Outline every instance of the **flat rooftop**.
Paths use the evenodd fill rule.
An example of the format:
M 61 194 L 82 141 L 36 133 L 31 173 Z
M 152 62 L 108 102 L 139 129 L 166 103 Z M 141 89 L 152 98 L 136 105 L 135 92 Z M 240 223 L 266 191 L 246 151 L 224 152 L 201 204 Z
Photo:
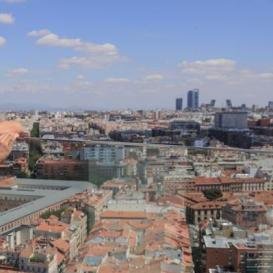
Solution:
M 57 180 L 31 179 L 15 179 L 15 185 L 8 189 L 0 189 L 0 196 L 24 196 L 33 197 L 35 199 L 22 205 L 11 209 L 4 212 L 0 213 L 0 227 L 7 224 L 46 208 L 52 205 L 66 200 L 70 198 L 76 194 L 82 192 L 86 190 L 91 190 L 95 188 L 95 186 L 89 182 Z
M 232 243 L 233 244 L 239 243 L 242 244 L 246 243 L 246 239 L 242 238 L 228 238 L 220 236 L 215 236 L 217 237 L 213 238 L 209 236 L 204 236 L 203 239 L 204 239 L 204 243 L 207 249 L 208 248 L 230 248 L 230 244 Z

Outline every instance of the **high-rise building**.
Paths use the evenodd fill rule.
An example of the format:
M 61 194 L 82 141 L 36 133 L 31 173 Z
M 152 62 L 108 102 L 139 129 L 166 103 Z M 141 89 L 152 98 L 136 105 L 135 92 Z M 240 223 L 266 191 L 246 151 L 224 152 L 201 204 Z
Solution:
M 90 145 L 83 147 L 81 151 L 80 152 L 80 158 L 81 160 L 85 160 L 96 161 L 104 163 L 111 163 L 118 162 L 122 161 L 125 157 L 125 151 L 123 146 L 100 145 L 99 145 Z
M 269 101 L 268 104 L 268 108 L 269 110 L 273 110 L 273 101 Z
M 169 127 L 172 130 L 178 130 L 186 132 L 199 132 L 200 130 L 200 124 L 198 122 L 194 121 L 186 120 L 188 121 L 178 119 L 170 122 Z
M 229 99 L 227 99 L 226 102 L 226 107 L 228 108 L 232 108 L 232 101 Z
M 247 107 L 246 108 L 246 104 L 241 104 L 241 110 L 245 111 Z
M 181 98 L 176 98 L 176 109 L 175 107 L 176 111 L 182 111 L 183 107 L 183 99 Z
M 194 90 L 190 90 L 188 91 L 187 100 L 187 107 L 192 110 L 194 110 L 198 108 L 199 106 L 199 89 L 192 89 Z
M 215 107 L 216 101 L 217 100 L 213 99 L 210 101 L 210 106 L 213 107 Z
M 215 114 L 215 128 L 222 129 L 242 129 L 244 130 L 248 128 L 247 123 L 247 112 L 218 112 L 216 113 Z
M 209 137 L 214 138 L 224 143 L 225 145 L 247 149 L 251 148 L 253 137 L 248 127 L 247 116 L 248 118 L 248 113 L 244 111 L 235 111 L 227 110 L 229 111 L 219 112 L 215 113 L 214 123 L 215 124 L 214 128 L 209 128 Z

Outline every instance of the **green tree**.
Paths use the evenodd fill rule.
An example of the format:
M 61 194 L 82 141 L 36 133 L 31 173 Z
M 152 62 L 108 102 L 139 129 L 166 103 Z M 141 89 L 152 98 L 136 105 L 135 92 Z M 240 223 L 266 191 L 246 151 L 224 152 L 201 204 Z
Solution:
M 207 199 L 212 200 L 214 200 L 223 196 L 223 195 L 220 189 L 207 189 L 209 190 L 204 190 L 203 193 Z
M 41 218 L 46 219 L 47 219 L 52 215 L 53 215 L 60 219 L 61 215 L 65 210 L 65 207 L 63 207 L 57 210 L 52 211 L 48 210 L 42 214 L 41 213 Z
M 42 150 L 41 145 L 39 140 L 31 140 L 29 143 L 29 170 L 33 172 L 35 165 L 37 161 L 42 155 Z
M 31 132 L 31 137 L 39 137 L 40 135 L 40 133 L 39 122 L 34 122 L 33 125 Z

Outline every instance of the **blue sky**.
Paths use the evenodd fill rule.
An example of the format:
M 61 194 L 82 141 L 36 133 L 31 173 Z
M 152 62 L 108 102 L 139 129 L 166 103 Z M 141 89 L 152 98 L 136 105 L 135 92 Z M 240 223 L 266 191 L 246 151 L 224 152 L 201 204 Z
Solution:
M 128 108 L 173 108 L 175 97 L 180 96 L 185 97 L 188 89 L 199 88 L 202 102 L 207 102 L 214 97 L 221 106 L 226 98 L 230 98 L 236 103 L 258 104 L 263 105 L 273 98 L 273 0 L 133 0 L 0 0 L 0 92 L 2 96 L 1 103 L 12 103 L 36 105 L 65 106 L 76 106 L 93 109 Z

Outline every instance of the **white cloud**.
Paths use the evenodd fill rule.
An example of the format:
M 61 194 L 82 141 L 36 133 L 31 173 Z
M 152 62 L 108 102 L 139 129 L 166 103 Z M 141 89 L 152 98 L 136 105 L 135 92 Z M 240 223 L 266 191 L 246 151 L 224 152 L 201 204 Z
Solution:
M 5 24 L 13 24 L 15 20 L 15 19 L 12 14 L 8 13 L 0 13 L 0 23 Z
M 179 64 L 179 67 L 181 67 L 184 73 L 204 75 L 208 75 L 214 78 L 215 77 L 220 74 L 229 72 L 234 71 L 236 64 L 234 60 L 222 58 L 217 58 L 219 59 L 210 59 L 201 61 L 201 60 L 191 62 L 185 61 Z
M 6 43 L 6 39 L 4 37 L 0 36 L 0 47 L 4 45 Z
M 39 36 L 43 36 L 37 40 L 37 44 L 40 45 L 52 46 L 59 47 L 68 47 L 75 48 L 80 46 L 81 45 L 81 41 L 82 40 L 78 39 L 60 38 L 59 36 L 53 33 L 48 33 L 45 35 L 41 35 Z M 40 32 L 42 31 L 37 31 Z
M 11 77 L 15 77 L 24 75 L 28 73 L 30 71 L 26 68 L 20 67 L 22 68 L 17 68 L 10 70 L 7 72 L 7 76 Z
M 106 81 L 104 82 L 109 83 L 128 83 L 131 81 L 127 78 L 108 78 L 104 80 Z
M 68 69 L 74 66 L 78 66 L 91 69 L 98 69 L 111 65 L 114 61 L 118 60 L 118 57 L 110 57 L 102 55 L 88 55 L 84 56 L 74 56 L 69 58 L 65 58 L 59 61 L 59 67 L 63 69 Z
M 90 87 L 91 89 L 93 85 L 92 82 L 87 79 L 86 78 L 84 75 L 80 74 L 76 76 L 76 77 L 68 86 L 64 86 L 64 89 L 69 92 L 73 92 L 84 91 L 90 91 Z
M 163 75 L 159 74 L 150 74 L 146 76 L 145 79 L 145 80 L 152 81 L 159 81 L 164 79 Z
M 187 79 L 197 78 L 201 81 L 224 81 L 230 84 L 237 84 L 246 81 L 248 82 L 259 79 L 260 80 L 269 80 L 273 79 L 273 73 L 267 72 L 262 73 L 248 69 L 243 69 L 238 67 L 236 62 L 234 60 L 222 58 L 217 59 L 211 59 L 200 61 L 201 60 L 191 62 L 185 61 L 181 62 L 179 65 L 183 74 L 189 78 Z
M 37 40 L 37 44 L 40 45 L 58 47 L 64 47 L 71 48 L 75 50 L 98 54 L 105 54 L 109 56 L 114 56 L 118 54 L 117 49 L 114 45 L 109 43 L 103 44 L 98 44 L 87 42 L 85 42 L 78 38 L 62 38 L 57 35 L 57 34 L 45 32 L 49 30 L 42 30 L 38 31 L 33 31 L 28 34 L 34 36 L 33 33 L 38 33 L 41 37 Z M 44 32 L 45 34 L 42 33 Z
M 214 59 L 191 61 L 184 61 L 179 64 L 180 73 L 176 76 L 186 84 L 187 88 L 199 87 L 204 96 L 208 100 L 214 97 L 217 101 L 221 101 L 228 97 L 238 102 L 255 103 L 257 102 L 252 98 L 257 96 L 257 101 L 267 100 L 272 95 L 267 95 L 272 88 L 273 80 L 273 71 L 260 71 L 256 69 L 240 66 L 235 60 L 223 58 Z
M 41 29 L 39 30 L 34 30 L 28 33 L 28 36 L 33 37 L 38 37 L 47 36 L 45 35 L 50 34 L 50 31 L 47 29 Z
M 40 93 L 45 93 L 52 92 L 58 90 L 58 88 L 60 88 L 57 84 L 51 85 L 46 82 L 41 83 L 40 81 L 30 80 L 22 78 L 18 78 L 18 79 L 11 81 L 7 84 L 4 83 L 0 85 L 0 93 L 8 95 L 11 94 L 21 94 L 25 96 L 28 96 L 28 99 L 30 99 L 35 95 L 36 95 Z
M 78 75 L 77 75 L 76 79 L 79 80 L 84 80 L 86 78 L 82 75 L 80 74 Z
M 107 66 L 120 59 L 121 58 L 115 45 L 109 43 L 99 44 L 94 43 L 90 42 L 85 42 L 78 38 L 71 38 L 61 37 L 57 34 L 53 33 L 46 29 L 40 30 L 35 30 L 28 33 L 28 35 L 34 37 L 38 37 L 37 42 L 36 40 L 37 45 L 44 46 L 58 47 L 65 48 L 69 48 L 75 51 L 81 52 L 84 56 L 75 56 L 67 58 L 62 59 L 59 64 L 59 67 L 67 69 L 73 66 L 81 66 L 89 68 L 99 68 Z
M 273 73 L 262 73 L 258 75 L 260 76 L 259 77 L 263 79 L 272 80 L 273 80 Z
M 67 72 L 54 70 L 50 72 L 50 79 L 45 79 L 45 77 L 26 77 L 24 76 L 11 78 L 1 79 L 0 92 L 5 94 L 4 98 L 11 101 L 20 96 L 27 101 L 32 100 L 40 101 L 42 96 L 51 106 L 51 102 L 59 106 L 70 105 L 89 105 L 90 101 L 95 101 L 94 107 L 119 108 L 125 107 L 144 107 L 151 108 L 158 107 L 167 108 L 165 107 L 173 108 L 174 99 L 179 96 L 186 98 L 186 91 L 192 88 L 200 88 L 202 102 L 207 102 L 214 98 L 217 100 L 217 105 L 221 105 L 227 97 L 232 99 L 235 104 L 239 104 L 244 102 L 250 105 L 254 103 L 265 104 L 268 99 L 272 97 L 273 71 L 268 70 L 262 71 L 255 70 L 248 67 L 242 67 L 237 61 L 222 58 L 212 61 L 212 59 L 200 61 L 189 61 L 181 63 L 179 69 L 173 69 L 169 71 L 151 70 L 142 71 L 136 70 L 135 78 L 129 74 L 124 74 L 120 76 L 113 74 L 108 79 L 105 75 L 101 80 L 101 72 L 97 78 L 96 73 L 92 76 L 93 80 L 91 81 L 88 74 L 82 70 L 78 70 L 71 82 L 63 77 Z M 99 58 L 94 54 L 87 53 L 86 51 L 80 51 L 79 56 L 64 59 L 63 63 L 71 61 L 74 63 L 72 64 L 67 63 L 67 68 L 79 61 L 78 65 L 93 66 L 102 66 L 110 59 L 103 54 L 99 54 Z M 185 70 L 190 67 L 192 70 Z M 69 77 L 70 73 L 65 76 Z M 31 74 L 35 71 L 31 70 Z M 140 72 L 142 76 L 138 76 Z M 120 100 L 121 95 L 123 99 Z

